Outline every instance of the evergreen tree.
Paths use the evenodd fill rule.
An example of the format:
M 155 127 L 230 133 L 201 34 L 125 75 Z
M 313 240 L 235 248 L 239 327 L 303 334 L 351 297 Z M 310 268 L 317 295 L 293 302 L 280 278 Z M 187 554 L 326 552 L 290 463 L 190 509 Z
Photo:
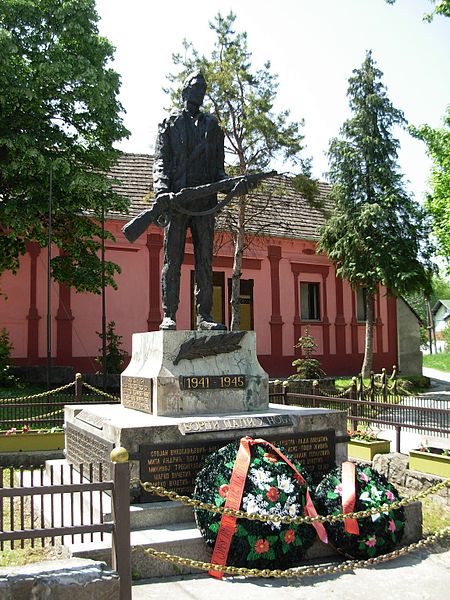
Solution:
M 192 44 L 185 39 L 183 53 L 173 55 L 174 64 L 182 68 L 178 74 L 169 76 L 169 81 L 174 85 L 166 90 L 170 95 L 172 106 L 181 106 L 180 84 L 191 71 L 201 69 L 208 83 L 204 107 L 216 116 L 225 134 L 225 145 L 227 170 L 230 175 L 241 175 L 258 170 L 266 170 L 272 160 L 279 157 L 301 166 L 305 174 L 309 176 L 309 163 L 300 158 L 303 137 L 300 132 L 302 123 L 289 121 L 289 111 L 273 112 L 277 89 L 277 76 L 271 73 L 269 61 L 261 69 L 253 72 L 251 61 L 251 54 L 248 48 L 246 32 L 236 32 L 234 28 L 236 17 L 232 12 L 225 18 L 219 13 L 209 25 L 216 36 L 214 48 L 209 56 L 199 54 Z M 227 224 L 231 231 L 234 241 L 234 257 L 231 301 L 232 313 L 231 330 L 238 330 L 240 326 L 239 317 L 240 282 L 243 253 L 247 242 L 245 233 L 251 196 L 240 196 L 233 205 Z M 299 177 L 299 185 L 304 180 Z M 311 184 L 307 178 L 306 185 Z
M 126 210 L 127 202 L 111 191 L 111 180 L 106 176 L 119 155 L 112 144 L 127 135 L 120 114 L 122 108 L 117 99 L 120 84 L 118 75 L 108 64 L 113 56 L 113 46 L 98 34 L 95 0 L 3 0 L 0 4 L 0 274 L 6 270 L 17 271 L 20 255 L 25 254 L 27 242 L 37 241 L 42 247 L 46 247 L 49 222 L 50 178 L 52 189 L 52 241 L 62 252 L 51 261 L 54 279 L 74 286 L 80 291 L 99 292 L 101 287 L 101 260 L 98 255 L 101 232 L 99 221 L 102 210 Z M 114 263 L 106 262 L 106 282 L 113 285 L 113 275 L 119 268 Z
M 395 125 L 404 126 L 406 122 L 402 112 L 391 104 L 381 79 L 383 74 L 376 67 L 369 51 L 360 69 L 355 70 L 349 81 L 348 96 L 352 117 L 343 124 L 340 137 L 332 140 L 329 148 L 330 178 L 335 209 L 322 229 L 318 251 L 326 252 L 336 268 L 337 275 L 348 280 L 353 288 L 366 288 L 366 330 L 364 360 L 362 370 L 364 377 L 368 376 L 372 367 L 373 344 L 374 298 L 380 284 L 386 286 L 391 294 L 398 295 L 419 289 L 429 292 L 432 267 L 430 260 L 432 250 L 428 240 L 429 232 L 424 213 L 420 206 L 406 193 L 397 162 L 398 141 L 393 137 L 392 130 Z

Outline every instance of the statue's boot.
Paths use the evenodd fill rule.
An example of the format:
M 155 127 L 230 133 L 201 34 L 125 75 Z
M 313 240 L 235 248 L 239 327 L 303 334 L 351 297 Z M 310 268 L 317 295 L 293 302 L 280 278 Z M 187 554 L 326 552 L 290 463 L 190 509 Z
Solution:
M 219 330 L 226 331 L 227 327 L 224 325 L 215 321 L 210 315 L 199 315 L 197 318 L 197 330 L 204 331 L 215 330 Z
M 168 316 L 165 316 L 159 327 L 160 330 L 176 330 L 176 321 L 172 318 Z

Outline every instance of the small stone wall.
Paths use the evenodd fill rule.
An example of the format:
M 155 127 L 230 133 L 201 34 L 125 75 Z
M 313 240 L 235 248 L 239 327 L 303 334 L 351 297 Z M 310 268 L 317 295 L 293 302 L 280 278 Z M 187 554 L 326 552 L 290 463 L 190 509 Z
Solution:
M 389 453 L 387 454 L 379 454 L 375 456 L 372 464 L 373 468 L 386 477 L 394 486 L 402 488 L 403 493 L 413 496 L 443 481 L 443 478 L 408 469 L 409 456 L 398 453 Z M 445 487 L 432 496 L 434 500 L 450 507 L 450 489 Z
M 70 598 L 78 600 L 119 600 L 119 577 L 117 573 L 106 567 L 106 563 L 87 559 L 70 559 L 31 564 L 19 567 L 0 568 L 0 600 L 24 600 L 37 599 L 66 600 Z

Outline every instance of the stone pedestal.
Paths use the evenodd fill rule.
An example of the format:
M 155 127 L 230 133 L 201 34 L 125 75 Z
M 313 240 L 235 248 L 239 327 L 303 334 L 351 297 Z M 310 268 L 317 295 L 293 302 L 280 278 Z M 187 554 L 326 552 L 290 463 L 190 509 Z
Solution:
M 174 416 L 208 414 L 226 414 L 262 410 L 268 407 L 268 376 L 257 361 L 255 332 L 235 332 L 160 331 L 134 334 L 132 341 L 132 360 L 121 376 L 121 397 L 123 406 L 157 416 Z
M 124 446 L 130 454 L 131 476 L 186 495 L 192 496 L 196 477 L 209 454 L 221 447 L 244 436 L 265 439 L 281 447 L 310 471 L 316 482 L 336 464 L 347 459 L 347 413 L 334 410 L 277 405 L 268 403 L 268 377 L 257 361 L 254 332 L 221 333 L 211 332 L 164 331 L 133 335 L 132 361 L 121 377 L 121 405 L 73 405 L 65 407 L 66 435 L 66 456 L 69 463 L 94 463 L 94 476 L 101 462 L 103 474 L 108 474 L 110 450 L 114 447 Z M 150 545 L 165 551 L 209 561 L 210 553 L 194 524 L 191 510 L 150 494 L 137 485 L 132 491 L 132 546 Z M 173 575 L 173 566 L 143 557 L 142 564 L 136 558 L 140 550 L 133 550 L 133 568 L 145 577 Z M 105 545 L 79 544 L 70 548 L 71 555 L 96 557 L 105 556 Z

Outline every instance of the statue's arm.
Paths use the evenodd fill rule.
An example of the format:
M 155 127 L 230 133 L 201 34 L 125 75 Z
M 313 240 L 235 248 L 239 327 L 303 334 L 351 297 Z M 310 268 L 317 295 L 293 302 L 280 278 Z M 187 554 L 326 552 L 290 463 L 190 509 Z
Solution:
M 155 196 L 171 191 L 171 183 L 170 179 L 171 165 L 171 155 L 170 140 L 168 132 L 168 124 L 166 119 L 158 127 L 158 131 L 156 139 L 155 146 L 153 169 L 153 188 Z

